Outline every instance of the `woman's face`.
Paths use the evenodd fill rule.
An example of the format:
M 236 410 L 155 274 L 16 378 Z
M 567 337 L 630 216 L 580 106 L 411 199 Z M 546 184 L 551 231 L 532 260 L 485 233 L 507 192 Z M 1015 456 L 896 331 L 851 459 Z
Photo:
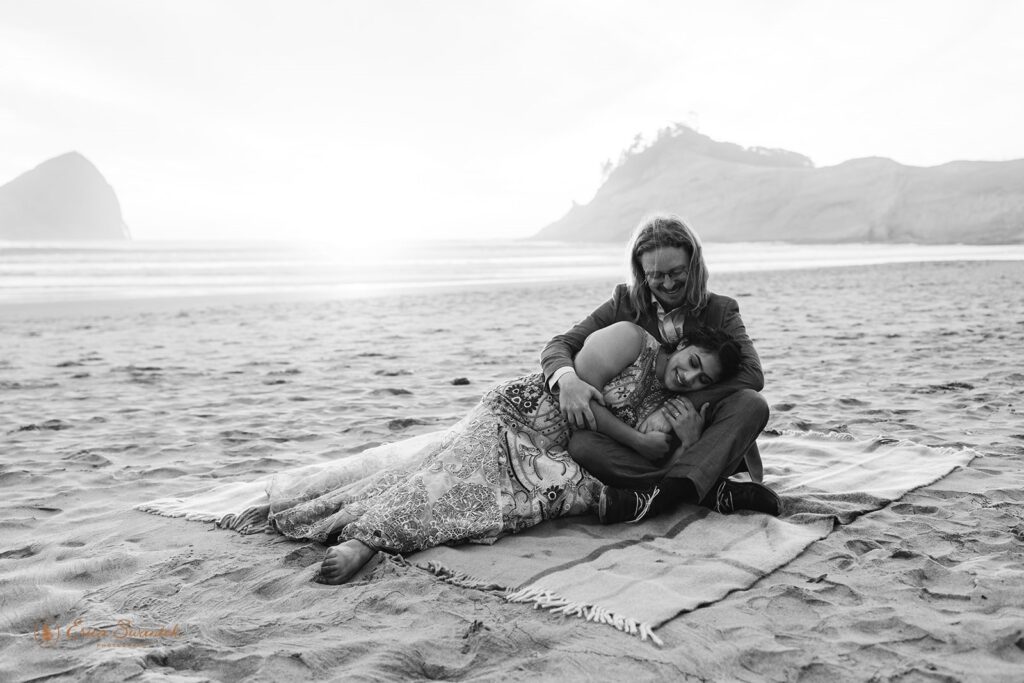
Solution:
M 663 383 L 668 390 L 674 392 L 686 392 L 701 389 L 717 382 L 722 373 L 722 367 L 718 356 L 712 352 L 695 346 L 690 345 L 679 349 L 669 357 L 666 367 Z
M 687 249 L 679 247 L 660 247 L 639 255 L 639 261 L 647 282 L 654 296 L 666 310 L 671 310 L 681 305 L 684 301 L 690 254 Z

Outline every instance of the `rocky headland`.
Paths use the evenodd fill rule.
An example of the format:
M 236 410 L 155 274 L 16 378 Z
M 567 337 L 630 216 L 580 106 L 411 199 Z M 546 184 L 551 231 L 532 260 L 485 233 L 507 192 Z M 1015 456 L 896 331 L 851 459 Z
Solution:
M 130 239 L 130 232 L 122 217 L 120 205 L 114 190 L 94 165 L 79 152 L 70 152 L 49 160 L 0 187 L 0 240 L 37 241 L 120 240 Z
M 934 167 L 911 167 L 886 158 L 861 158 L 818 169 L 806 156 L 784 150 L 746 147 L 714 140 L 687 127 L 678 125 L 664 129 L 650 146 L 637 145 L 623 153 L 590 203 L 579 205 L 535 235 L 540 239 L 624 242 L 639 220 L 648 213 L 666 211 L 680 214 L 708 241 L 781 241 L 813 243 L 864 242 L 999 244 L 1024 242 L 1024 161 L 954 161 Z

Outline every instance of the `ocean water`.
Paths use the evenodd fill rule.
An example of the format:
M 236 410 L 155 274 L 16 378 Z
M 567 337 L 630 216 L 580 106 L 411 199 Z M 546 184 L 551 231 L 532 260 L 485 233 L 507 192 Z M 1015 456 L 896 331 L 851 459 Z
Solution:
M 626 278 L 625 248 L 615 244 L 581 244 L 514 240 L 482 241 L 413 242 L 362 250 L 350 246 L 325 244 L 293 245 L 265 243 L 163 242 L 76 243 L 29 243 L 0 242 L 0 303 L 62 302 L 260 294 L 304 294 L 346 297 L 393 291 L 452 286 L 477 287 L 493 284 L 597 280 L 622 281 Z M 827 245 L 796 245 L 776 243 L 711 243 L 704 246 L 711 273 L 847 266 L 894 262 L 968 260 L 1024 260 L 1024 245 L 969 246 L 959 245 L 932 246 L 863 244 Z

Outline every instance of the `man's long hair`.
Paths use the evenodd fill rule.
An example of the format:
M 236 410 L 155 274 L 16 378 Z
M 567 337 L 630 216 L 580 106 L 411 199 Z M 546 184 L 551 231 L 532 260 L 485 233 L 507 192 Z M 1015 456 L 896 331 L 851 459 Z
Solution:
M 707 304 L 709 296 L 707 286 L 708 272 L 703 256 L 701 243 L 698 236 L 679 216 L 672 214 L 659 214 L 644 218 L 634 231 L 629 243 L 629 258 L 632 275 L 632 280 L 629 286 L 629 296 L 637 313 L 636 322 L 646 313 L 653 315 L 652 293 L 640 261 L 643 254 L 662 247 L 673 247 L 685 249 L 690 255 L 687 278 L 684 288 L 684 301 L 682 305 L 689 313 L 699 314 Z

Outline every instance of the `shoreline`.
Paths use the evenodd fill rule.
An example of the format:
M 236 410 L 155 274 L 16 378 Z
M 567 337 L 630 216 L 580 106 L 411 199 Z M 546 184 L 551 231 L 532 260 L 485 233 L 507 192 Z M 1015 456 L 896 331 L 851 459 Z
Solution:
M 559 279 L 509 280 L 480 280 L 464 282 L 423 282 L 383 285 L 370 283 L 351 287 L 349 291 L 339 291 L 340 287 L 290 291 L 283 289 L 269 289 L 265 291 L 167 295 L 74 297 L 65 299 L 43 299 L 22 301 L 0 300 L 0 320 L 45 318 L 105 316 L 151 312 L 169 312 L 233 306 L 244 306 L 289 303 L 367 300 L 421 295 L 425 291 L 441 296 L 462 292 L 491 292 L 498 294 L 516 290 L 530 290 L 561 286 L 572 287 L 606 285 L 609 291 L 624 280 L 600 276 Z M 877 268 L 896 268 L 916 265 L 1024 262 L 1024 255 L 982 259 L 958 258 L 927 260 L 890 261 L 879 263 L 846 263 L 803 265 L 796 263 L 778 267 L 721 271 L 711 277 L 712 291 L 716 280 L 758 275 L 772 277 L 785 273 Z

